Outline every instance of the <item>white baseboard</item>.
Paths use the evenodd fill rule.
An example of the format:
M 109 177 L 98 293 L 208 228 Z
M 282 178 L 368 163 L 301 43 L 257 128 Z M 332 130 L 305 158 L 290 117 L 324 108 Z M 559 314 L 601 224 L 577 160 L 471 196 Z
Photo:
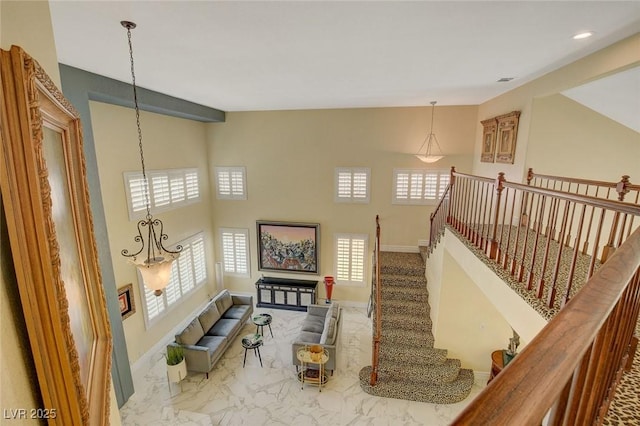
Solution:
M 418 240 L 418 246 L 420 247 L 429 246 L 429 240 L 425 239 L 423 240 Z

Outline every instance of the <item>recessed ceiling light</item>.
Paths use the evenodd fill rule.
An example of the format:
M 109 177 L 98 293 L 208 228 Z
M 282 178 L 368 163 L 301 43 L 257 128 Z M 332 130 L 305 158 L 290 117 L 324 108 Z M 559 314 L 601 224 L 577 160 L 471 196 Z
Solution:
M 513 77 L 503 77 L 496 81 L 499 82 L 508 82 L 514 79 Z
M 577 34 L 573 36 L 573 39 L 576 40 L 584 39 L 590 37 L 594 34 L 592 31 L 586 31 Z

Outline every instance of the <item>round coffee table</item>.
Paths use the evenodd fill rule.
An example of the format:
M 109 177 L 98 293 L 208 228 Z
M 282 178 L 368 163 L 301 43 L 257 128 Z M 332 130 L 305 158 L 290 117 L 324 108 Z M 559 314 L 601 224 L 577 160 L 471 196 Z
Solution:
M 263 366 L 262 363 L 259 347 L 263 345 L 263 339 L 262 335 L 255 333 L 257 334 L 249 334 L 244 336 L 241 341 L 242 345 L 245 350 L 244 356 L 243 367 L 244 368 L 246 361 L 247 350 L 253 349 L 255 354 L 259 358 L 261 367 Z
M 252 321 L 257 327 L 255 332 L 264 336 L 264 326 L 268 326 L 272 337 L 273 337 L 271 326 L 272 318 L 271 314 L 263 313 L 252 316 Z

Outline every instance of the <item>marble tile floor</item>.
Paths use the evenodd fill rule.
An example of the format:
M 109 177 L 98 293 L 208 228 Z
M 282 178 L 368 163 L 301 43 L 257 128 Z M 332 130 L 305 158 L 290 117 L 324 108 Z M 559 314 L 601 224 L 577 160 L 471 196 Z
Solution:
M 291 363 L 291 341 L 297 336 L 302 320 L 307 313 L 257 308 L 255 312 L 266 312 L 273 316 L 272 326 L 274 337 L 266 330 L 265 342 L 261 349 L 263 369 L 251 350 L 247 354 L 246 368 L 242 367 L 244 351 L 240 342 L 242 335 L 255 332 L 255 326 L 247 324 L 206 379 L 204 374 L 191 373 L 179 384 L 167 384 L 166 367 L 162 352 L 157 353 L 147 367 L 134 372 L 135 393 L 120 410 L 123 425 L 345 425 L 447 425 L 482 389 L 483 385 L 474 385 L 470 396 L 459 404 L 441 405 L 377 397 L 365 393 L 360 387 L 358 374 L 361 368 L 371 363 L 371 325 L 364 308 L 344 307 L 339 345 L 337 370 L 320 393 L 316 386 L 306 385 L 303 390 L 295 375 L 295 368 Z

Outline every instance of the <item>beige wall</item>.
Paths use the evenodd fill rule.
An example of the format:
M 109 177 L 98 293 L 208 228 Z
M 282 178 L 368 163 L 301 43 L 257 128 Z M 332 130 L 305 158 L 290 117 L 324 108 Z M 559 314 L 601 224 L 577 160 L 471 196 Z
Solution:
M 443 269 L 444 273 L 442 282 L 438 326 L 435 343 L 435 347 L 448 349 L 448 357 L 460 359 L 464 368 L 470 368 L 477 372 L 489 372 L 491 365 L 490 355 L 493 351 L 507 348 L 512 333 L 510 325 L 475 284 L 473 280 L 460 266 L 449 252 L 444 252 L 444 258 Z
M 91 101 L 90 106 L 100 182 L 115 277 L 118 289 L 129 283 L 134 283 L 134 296 L 137 307 L 136 313 L 125 320 L 123 324 L 129 357 L 132 364 L 160 341 L 214 293 L 216 287 L 213 260 L 214 256 L 212 239 L 205 125 L 198 122 L 146 112 L 140 112 L 146 170 L 180 168 L 199 168 L 201 202 L 153 216 L 162 220 L 169 238 L 167 246 L 171 247 L 176 242 L 202 231 L 205 237 L 209 283 L 196 291 L 183 302 L 173 308 L 170 315 L 166 316 L 149 328 L 145 327 L 141 294 L 136 270 L 119 252 L 125 248 L 131 251 L 137 247 L 133 239 L 136 234 L 136 223 L 129 220 L 124 188 L 123 171 L 141 171 L 135 115 L 132 109 Z
M 527 168 L 544 169 L 545 173 L 564 176 L 577 175 L 584 177 L 591 177 L 591 172 L 585 167 L 579 165 L 588 160 L 586 155 L 589 151 L 578 150 L 572 153 L 572 165 L 567 169 L 567 162 L 560 164 L 552 162 L 548 165 L 546 161 L 552 154 L 543 158 L 538 154 L 546 150 L 548 142 L 530 138 L 534 101 L 538 98 L 555 94 L 567 89 L 640 64 L 640 32 L 630 37 L 602 50 L 545 75 L 540 78 L 488 101 L 480 105 L 477 122 L 474 154 L 473 173 L 482 176 L 496 176 L 499 171 L 505 172 L 508 180 L 520 182 L 524 178 Z M 491 117 L 509 112 L 515 110 L 522 110 L 516 148 L 515 164 L 511 165 L 480 162 L 482 128 L 480 121 Z M 609 163 L 601 163 L 599 168 L 618 177 L 622 173 L 619 161 Z M 610 152 L 624 152 L 617 147 L 618 140 L 608 140 Z M 628 156 L 627 161 L 632 161 L 632 157 Z M 532 153 L 531 161 L 527 156 Z M 533 164 L 533 160 L 537 160 L 537 164 Z
M 534 99 L 526 164 L 540 174 L 555 174 L 599 180 L 616 181 L 624 174 L 631 175 L 632 182 L 640 182 L 640 133 L 618 123 L 560 94 L 556 94 Z
M 426 165 L 413 156 L 429 131 L 430 108 L 385 108 L 227 113 L 226 123 L 209 125 L 209 165 L 212 171 L 214 166 L 246 166 L 248 182 L 248 201 L 213 200 L 212 217 L 217 237 L 219 226 L 250 229 L 251 278 L 225 277 L 225 286 L 234 290 L 254 293 L 254 283 L 260 276 L 257 266 L 255 220 L 276 220 L 321 223 L 320 277 L 334 274 L 333 237 L 335 233 L 369 234 L 372 248 L 376 214 L 380 214 L 383 245 L 418 247 L 418 241 L 428 238 L 428 219 L 433 206 L 403 206 L 391 204 L 393 168 L 449 169 L 453 164 L 463 171 L 470 171 L 477 108 L 473 106 L 437 107 L 434 130 L 447 157 L 434 164 Z M 336 167 L 371 167 L 371 203 L 365 204 L 334 203 L 334 171 Z M 368 286 L 357 288 L 338 285 L 334 287 L 333 299 L 366 303 L 370 291 Z M 319 288 L 319 297 L 324 298 L 324 288 Z M 279 274 L 265 273 L 271 277 Z
M 51 20 L 48 1 L 21 1 L 3 0 L 0 4 L 2 21 L 0 27 L 0 47 L 5 50 L 9 50 L 12 45 L 17 45 L 21 47 L 40 63 L 55 84 L 60 87 L 60 76 Z

